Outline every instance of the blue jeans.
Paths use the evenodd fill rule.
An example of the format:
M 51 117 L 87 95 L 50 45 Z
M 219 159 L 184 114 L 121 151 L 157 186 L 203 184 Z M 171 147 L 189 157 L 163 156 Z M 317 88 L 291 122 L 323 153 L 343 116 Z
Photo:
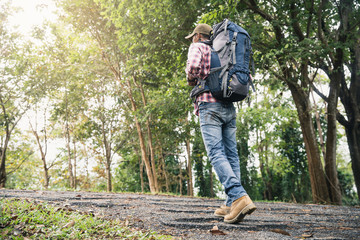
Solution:
M 223 103 L 217 102 L 213 103 L 205 102 L 199 102 L 199 114 L 201 131 L 206 150 L 211 163 L 215 170 L 220 181 L 224 187 L 227 196 L 226 203 L 227 206 L 231 206 L 232 202 L 241 197 L 247 195 L 246 191 L 241 184 L 240 175 L 240 167 L 236 141 L 236 114 L 235 109 L 232 103 Z

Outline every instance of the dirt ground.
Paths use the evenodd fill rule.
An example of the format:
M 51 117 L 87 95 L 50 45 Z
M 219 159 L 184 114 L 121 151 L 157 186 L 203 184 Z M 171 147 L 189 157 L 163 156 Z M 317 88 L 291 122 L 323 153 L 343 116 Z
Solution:
M 214 210 L 223 203 L 223 200 L 157 195 L 119 193 L 106 193 L 51 191 L 18 190 L 0 189 L 0 198 L 21 198 L 34 199 L 38 201 L 46 201 L 54 205 L 69 208 L 83 212 L 88 212 L 107 219 L 118 219 L 124 222 L 127 226 L 137 229 L 153 230 L 159 233 L 171 235 L 179 239 L 360 239 L 360 208 L 356 207 L 308 204 L 274 203 L 255 202 L 257 209 L 252 215 L 246 217 L 243 222 L 236 224 L 228 224 L 213 215 Z M 214 227 L 219 230 L 214 231 Z

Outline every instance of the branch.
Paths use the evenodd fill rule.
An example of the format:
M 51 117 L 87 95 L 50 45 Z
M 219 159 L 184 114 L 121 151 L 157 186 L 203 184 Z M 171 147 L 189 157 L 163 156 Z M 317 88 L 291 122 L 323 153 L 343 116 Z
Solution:
M 350 124 L 341 113 L 337 110 L 336 111 L 336 118 L 338 122 L 346 128 L 350 126 L 349 124 Z
M 295 5 L 295 3 L 291 3 L 290 11 L 291 21 L 292 19 L 291 24 L 294 30 L 295 35 L 299 38 L 299 41 L 303 41 L 305 37 L 302 32 L 299 22 L 296 18 L 297 18 L 297 9 Z
M 323 18 L 322 13 L 324 5 L 327 3 L 327 0 L 322 0 L 317 13 L 317 18 L 318 32 L 318 36 L 321 42 L 325 47 L 325 48 L 329 48 L 328 42 L 327 41 L 324 36 L 324 31 L 326 31 L 327 30 L 322 28 L 326 26 L 323 26 Z M 332 62 L 334 62 L 335 58 L 332 52 L 330 51 L 329 50 L 329 55 Z
M 345 127 L 348 127 L 349 125 L 349 123 L 343 115 L 336 109 L 336 118 L 339 123 Z M 317 94 L 319 96 L 326 102 L 328 103 L 328 98 L 322 93 L 317 89 L 313 83 L 311 83 L 311 86 L 313 89 Z
M 281 30 L 280 26 L 274 23 L 275 18 L 272 16 L 261 10 L 255 1 L 256 0 L 249 0 L 249 2 L 243 0 L 242 2 L 249 7 L 249 9 L 258 14 L 263 18 L 269 22 L 273 26 L 278 43 L 282 43 L 281 42 L 284 37 Z
M 328 99 L 324 94 L 319 91 L 313 83 L 311 83 L 311 86 L 313 89 L 317 94 L 319 96 L 326 102 L 328 103 Z

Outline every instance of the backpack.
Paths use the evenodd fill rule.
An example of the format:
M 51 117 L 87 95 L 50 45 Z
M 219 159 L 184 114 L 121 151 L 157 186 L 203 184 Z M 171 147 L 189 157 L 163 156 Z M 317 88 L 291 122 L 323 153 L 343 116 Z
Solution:
M 252 81 L 249 68 L 250 60 L 253 65 L 252 56 L 252 51 L 250 37 L 248 33 L 244 29 L 227 19 L 213 26 L 213 33 L 210 40 L 212 45 L 211 64 L 210 74 L 206 80 L 206 84 L 212 94 L 216 99 L 227 102 L 236 102 L 244 99 L 248 96 L 250 84 L 252 87 L 253 91 L 255 91 Z

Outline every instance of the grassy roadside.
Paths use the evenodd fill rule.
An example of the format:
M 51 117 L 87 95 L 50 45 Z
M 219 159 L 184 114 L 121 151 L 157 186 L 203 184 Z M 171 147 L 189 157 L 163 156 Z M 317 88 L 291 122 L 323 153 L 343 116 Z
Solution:
M 46 203 L 36 203 L 35 201 L 24 199 L 6 199 L 4 198 L 0 200 L 0 239 L 90 239 L 174 239 L 170 236 L 166 236 L 151 232 L 136 231 L 125 226 L 119 221 L 111 221 L 102 219 L 91 215 L 56 207 Z

